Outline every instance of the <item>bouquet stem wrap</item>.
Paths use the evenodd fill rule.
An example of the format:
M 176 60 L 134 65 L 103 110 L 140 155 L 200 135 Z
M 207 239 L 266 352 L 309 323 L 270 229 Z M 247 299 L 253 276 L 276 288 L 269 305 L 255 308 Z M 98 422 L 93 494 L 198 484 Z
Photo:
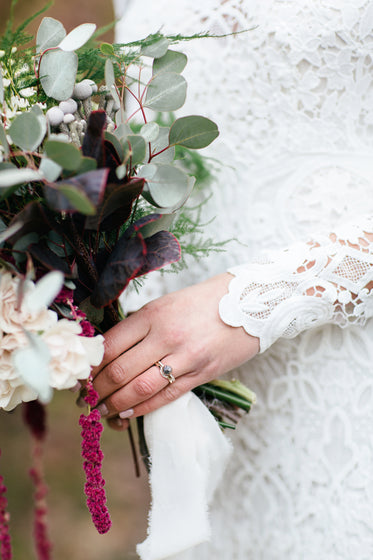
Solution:
M 231 444 L 223 434 L 216 420 L 196 396 L 192 393 L 188 393 L 177 400 L 145 416 L 144 421 L 145 434 L 151 457 L 151 465 L 150 480 L 152 496 L 152 502 L 149 518 L 148 535 L 145 541 L 136 547 L 141 560 L 182 560 L 184 551 L 210 538 L 210 525 L 208 507 L 214 492 L 222 476 L 231 452 Z

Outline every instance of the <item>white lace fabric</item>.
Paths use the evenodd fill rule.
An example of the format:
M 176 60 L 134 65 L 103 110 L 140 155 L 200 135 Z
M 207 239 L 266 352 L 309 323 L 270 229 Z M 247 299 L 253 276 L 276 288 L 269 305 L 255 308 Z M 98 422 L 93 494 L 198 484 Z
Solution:
M 363 217 L 373 212 L 373 0 L 156 0 L 132 0 L 123 21 L 117 27 L 118 40 L 130 41 L 156 31 L 190 34 L 206 30 L 218 33 L 248 29 L 245 33 L 218 39 L 207 39 L 180 44 L 190 59 L 185 71 L 189 91 L 183 114 L 204 114 L 218 123 L 221 136 L 205 151 L 215 175 L 204 218 L 216 217 L 205 230 L 216 242 L 236 237 L 223 254 L 215 254 L 176 277 L 169 275 L 144 285 L 150 297 L 197 281 L 230 268 L 235 275 L 222 313 L 260 335 L 262 351 L 279 337 L 268 349 L 233 374 L 257 393 L 257 404 L 231 437 L 236 449 L 215 500 L 212 543 L 191 552 L 191 559 L 250 560 L 371 560 L 373 548 L 373 332 L 372 307 L 372 261 L 371 220 Z M 293 338 L 283 338 L 301 330 L 307 329 Z M 264 308 L 254 310 L 259 301 Z M 321 317 L 324 325 L 316 326 Z
M 250 334 L 259 338 L 261 352 L 265 351 L 280 337 L 293 338 L 303 331 L 327 323 L 332 323 L 344 327 L 354 324 L 364 324 L 373 314 L 373 299 L 371 293 L 373 286 L 373 217 L 366 217 L 360 225 L 355 224 L 338 229 L 328 237 L 319 236 L 309 243 L 299 243 L 284 251 L 270 254 L 261 262 L 247 264 L 232 268 L 230 272 L 235 275 L 235 279 L 231 281 L 228 294 L 220 301 L 220 315 L 224 322 L 235 327 L 242 326 Z

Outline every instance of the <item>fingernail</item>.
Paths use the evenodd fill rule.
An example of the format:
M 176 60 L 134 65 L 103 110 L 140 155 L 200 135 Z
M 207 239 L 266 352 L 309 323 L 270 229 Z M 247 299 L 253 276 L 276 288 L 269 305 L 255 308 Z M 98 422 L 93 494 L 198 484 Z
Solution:
M 116 419 L 115 417 L 115 422 L 118 427 L 123 427 L 123 423 L 121 419 L 118 416 Z
M 123 411 L 119 413 L 119 417 L 123 419 L 129 418 L 130 417 L 134 414 L 134 410 L 133 409 L 130 409 Z
M 81 396 L 77 399 L 76 403 L 78 407 L 83 408 L 87 406 L 87 404 L 82 396 Z
M 75 393 L 79 391 L 80 390 L 82 386 L 80 382 L 78 381 L 75 386 L 70 389 L 71 391 L 71 392 Z
M 105 403 L 101 403 L 97 408 L 101 415 L 102 416 L 106 416 L 108 413 L 109 412 L 107 407 Z

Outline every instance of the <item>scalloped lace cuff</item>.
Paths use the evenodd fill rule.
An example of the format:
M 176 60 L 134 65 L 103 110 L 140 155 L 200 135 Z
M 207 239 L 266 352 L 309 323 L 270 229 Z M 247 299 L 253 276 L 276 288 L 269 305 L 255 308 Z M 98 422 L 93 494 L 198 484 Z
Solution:
M 336 230 L 328 236 L 317 235 L 309 243 L 298 243 L 283 251 L 268 253 L 262 260 L 231 268 L 229 272 L 234 275 L 229 287 L 229 293 L 222 298 L 219 309 L 222 320 L 232 326 L 241 326 L 251 335 L 260 338 L 260 352 L 264 351 L 280 337 L 292 338 L 304 330 L 327 323 L 333 323 L 343 327 L 353 324 L 363 324 L 373 313 L 373 216 L 365 216 L 359 224 L 349 224 Z

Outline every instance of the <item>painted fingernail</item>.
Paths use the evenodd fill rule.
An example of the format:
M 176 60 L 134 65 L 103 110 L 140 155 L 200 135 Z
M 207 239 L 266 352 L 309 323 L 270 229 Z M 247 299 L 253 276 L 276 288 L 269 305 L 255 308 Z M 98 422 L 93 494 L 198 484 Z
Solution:
M 109 412 L 107 407 L 105 403 L 101 403 L 97 408 L 101 415 L 102 416 L 106 416 L 108 413 Z
M 125 419 L 131 417 L 133 415 L 134 411 L 133 409 L 130 409 L 123 411 L 119 413 L 119 417 L 123 419 Z

